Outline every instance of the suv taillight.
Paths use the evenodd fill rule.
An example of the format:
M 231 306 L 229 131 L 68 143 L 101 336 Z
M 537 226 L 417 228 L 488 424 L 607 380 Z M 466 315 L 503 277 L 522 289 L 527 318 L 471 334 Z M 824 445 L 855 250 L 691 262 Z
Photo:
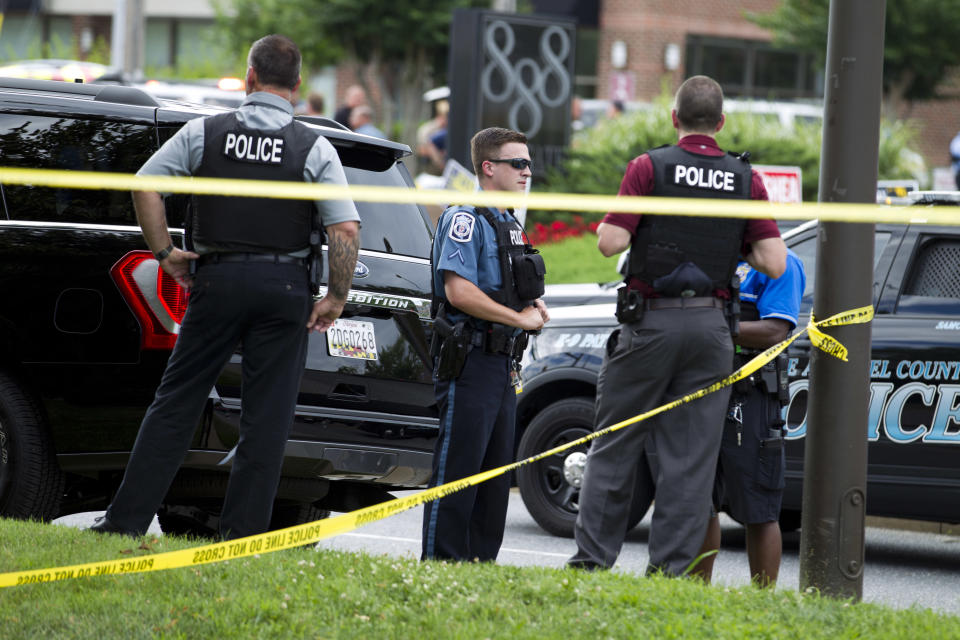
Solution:
M 172 349 L 179 333 L 180 324 L 187 307 L 188 293 L 160 268 L 159 264 L 149 251 L 132 251 L 119 260 L 111 269 L 110 273 L 141 326 L 141 348 L 146 349 L 168 350 Z

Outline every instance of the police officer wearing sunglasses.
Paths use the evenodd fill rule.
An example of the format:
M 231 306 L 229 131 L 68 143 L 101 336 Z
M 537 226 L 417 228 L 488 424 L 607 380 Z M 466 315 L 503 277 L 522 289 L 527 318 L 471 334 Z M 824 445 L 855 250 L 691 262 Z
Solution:
M 731 290 L 740 253 L 752 267 L 776 279 L 785 269 L 786 250 L 774 221 L 610 213 L 598 229 L 598 248 L 607 257 L 631 248 L 626 283 L 618 293 L 617 317 L 620 326 L 610 335 L 598 383 L 596 429 L 605 428 L 715 382 L 732 371 L 734 348 L 731 334 L 735 327 Z M 608 568 L 614 565 L 624 540 L 638 465 L 649 435 L 658 454 L 654 516 L 650 533 L 648 570 L 679 576 L 692 564 L 704 538 L 712 506 L 711 495 L 729 393 L 729 387 L 594 440 L 588 453 L 575 528 L 577 551 L 567 564 L 584 569 Z M 702 75 L 687 79 L 678 90 L 672 117 L 679 144 L 649 151 L 630 162 L 619 194 L 740 199 L 767 198 L 761 179 L 744 159 L 722 152 L 713 138 L 724 124 L 722 90 L 715 81 Z
M 518 384 L 519 360 L 526 344 L 526 332 L 538 331 L 549 318 L 541 296 L 544 290 L 544 265 L 541 257 L 528 243 L 512 211 L 466 206 L 451 206 L 439 218 L 432 252 L 434 299 L 434 334 L 432 348 L 435 361 L 435 392 L 439 410 L 440 429 L 434 452 L 431 486 L 436 486 L 510 463 L 513 459 L 516 400 L 514 385 Z M 503 475 L 425 505 L 423 524 L 422 559 L 435 559 L 495 561 L 502 541 L 509 494 L 509 475 Z M 490 128 L 478 132 L 471 141 L 472 160 L 481 189 L 523 192 L 532 173 L 526 136 L 510 129 Z

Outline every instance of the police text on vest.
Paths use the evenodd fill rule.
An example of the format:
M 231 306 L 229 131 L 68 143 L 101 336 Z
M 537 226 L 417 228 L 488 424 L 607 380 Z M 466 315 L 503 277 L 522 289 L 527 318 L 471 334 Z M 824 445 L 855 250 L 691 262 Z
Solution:
M 735 173 L 716 169 L 707 169 L 695 166 L 687 166 L 679 164 L 674 167 L 674 184 L 728 192 L 734 192 Z
M 264 136 L 252 134 L 229 132 L 225 137 L 223 154 L 229 158 L 240 161 L 267 164 L 281 164 L 284 140 L 280 137 Z

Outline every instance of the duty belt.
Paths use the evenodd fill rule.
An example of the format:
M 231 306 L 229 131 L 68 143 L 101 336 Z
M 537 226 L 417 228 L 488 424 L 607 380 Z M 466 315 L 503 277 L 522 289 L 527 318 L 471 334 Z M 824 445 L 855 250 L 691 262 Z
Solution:
M 680 297 L 658 298 L 648 298 L 644 299 L 643 304 L 644 309 L 649 310 L 676 309 L 699 308 L 724 308 L 724 300 L 711 296 L 705 296 L 703 297 Z
M 471 337 L 470 342 L 474 347 L 481 348 L 486 352 L 508 355 L 512 355 L 516 339 L 515 337 L 509 337 L 501 333 L 479 330 L 475 330 Z
M 307 262 L 307 257 L 296 257 L 285 254 L 267 253 L 245 252 L 217 252 L 201 255 L 197 261 L 200 266 L 214 263 L 237 262 L 250 262 L 282 264 L 297 264 L 306 266 Z

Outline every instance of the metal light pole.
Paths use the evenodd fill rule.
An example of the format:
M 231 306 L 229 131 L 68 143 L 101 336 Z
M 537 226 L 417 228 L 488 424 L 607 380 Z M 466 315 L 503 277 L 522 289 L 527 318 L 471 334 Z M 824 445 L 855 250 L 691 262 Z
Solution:
M 870 323 L 830 328 L 829 332 L 849 349 L 849 362 L 843 362 L 812 347 L 800 547 L 800 589 L 815 588 L 827 596 L 861 599 L 863 579 L 869 385 Z M 827 51 L 824 124 L 819 187 L 819 201 L 875 203 L 881 102 L 885 0 L 831 0 Z M 819 227 L 814 314 L 818 320 L 845 310 L 872 304 L 874 228 L 873 223 L 823 222 Z
M 143 76 L 144 57 L 144 19 L 143 0 L 115 0 L 115 4 L 111 32 L 111 66 L 121 70 L 125 76 L 138 81 Z

